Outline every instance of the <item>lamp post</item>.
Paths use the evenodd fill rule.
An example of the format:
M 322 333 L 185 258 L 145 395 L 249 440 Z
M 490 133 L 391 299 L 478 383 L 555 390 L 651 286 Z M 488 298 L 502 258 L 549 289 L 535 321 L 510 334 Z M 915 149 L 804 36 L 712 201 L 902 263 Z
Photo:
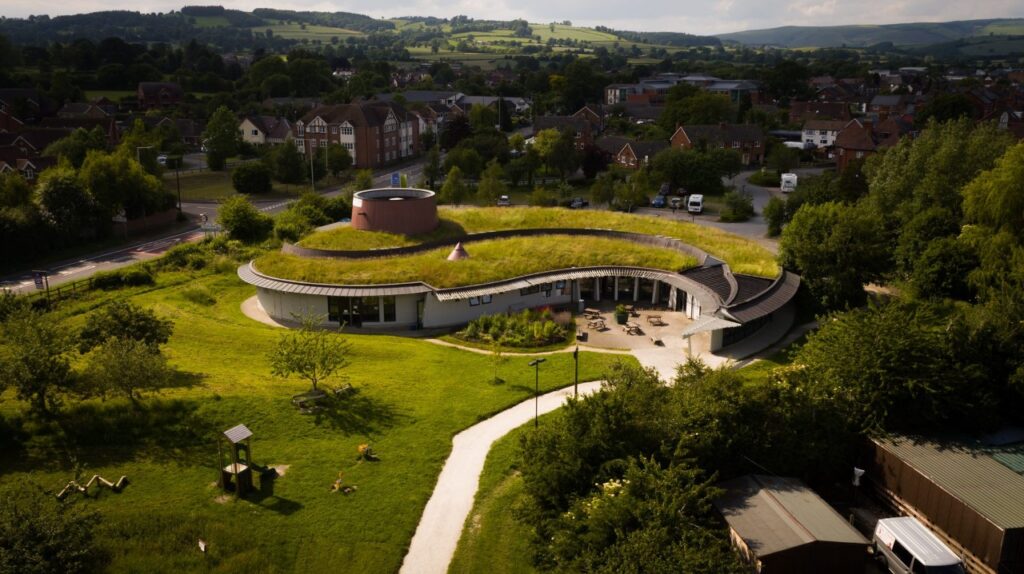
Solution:
M 539 408 L 539 365 L 547 360 L 544 358 L 537 358 L 527 365 L 535 368 L 535 429 L 538 428 Z
M 574 350 L 573 355 L 575 366 L 574 389 L 574 398 L 579 396 L 578 395 L 579 365 L 579 348 L 577 344 Z

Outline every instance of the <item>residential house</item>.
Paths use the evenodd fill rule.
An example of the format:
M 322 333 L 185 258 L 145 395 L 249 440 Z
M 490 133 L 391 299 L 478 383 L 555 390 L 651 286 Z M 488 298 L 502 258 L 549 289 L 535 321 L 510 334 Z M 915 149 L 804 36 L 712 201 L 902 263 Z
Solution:
M 293 125 L 292 134 L 300 151 L 305 154 L 315 153 L 317 147 L 325 147 L 330 144 L 340 144 L 348 150 L 353 159 L 353 165 L 358 168 L 376 168 L 385 164 L 413 156 L 419 152 L 419 120 L 396 103 L 379 101 L 321 106 L 307 113 Z
M 801 141 L 806 144 L 813 144 L 819 148 L 828 148 L 833 146 L 839 132 L 845 127 L 848 122 L 840 120 L 821 120 L 813 119 L 805 122 L 802 129 Z
M 180 85 L 172 82 L 139 82 L 137 90 L 137 95 L 139 108 L 143 110 L 166 108 L 176 106 L 183 102 L 184 98 L 184 93 Z
M 29 124 L 34 123 L 42 118 L 51 116 L 56 113 L 56 104 L 40 91 L 33 88 L 0 88 L 0 112 L 5 112 L 20 121 Z
M 61 107 L 57 112 L 57 118 L 104 118 L 110 115 L 104 108 L 96 104 L 88 102 L 70 102 Z
M 827 573 L 834 574 L 862 574 L 866 571 L 869 542 L 840 515 L 812 490 L 797 479 L 762 475 L 749 475 L 718 484 L 726 492 L 713 502 L 728 524 L 731 543 L 753 567 L 753 571 L 759 574 Z
M 669 148 L 669 143 L 662 141 L 635 141 L 629 140 L 623 146 L 614 156 L 614 162 L 621 167 L 632 169 L 637 169 L 648 164 L 659 152 Z
M 907 113 L 910 100 L 906 95 L 877 95 L 871 101 L 868 107 L 868 113 L 877 116 L 881 121 L 891 116 L 901 116 Z
M 591 123 L 585 119 L 574 116 L 541 116 L 534 119 L 533 132 L 534 136 L 541 131 L 548 129 L 555 129 L 561 131 L 570 131 L 574 136 L 575 145 L 578 150 L 594 143 L 594 133 Z
M 447 90 L 448 91 L 436 90 L 407 90 L 400 92 L 384 92 L 376 94 L 373 99 L 378 101 L 387 102 L 395 101 L 399 97 L 406 104 L 415 104 L 420 103 L 425 104 L 436 103 L 440 103 L 451 106 L 457 103 L 465 95 L 460 92 Z
M 603 131 L 605 126 L 605 118 L 606 116 L 604 107 L 598 104 L 588 104 L 573 114 L 572 117 L 582 119 L 590 123 L 594 133 L 599 133 Z
M 3 110 L 0 110 L 0 133 L 16 131 L 20 130 L 25 125 L 22 121 L 7 111 Z
M 16 146 L 0 146 L 0 174 L 19 173 L 27 182 L 35 182 L 37 177 L 43 170 L 56 164 L 56 158 L 40 157 L 34 154 L 25 153 Z
M 22 157 L 33 158 L 39 157 L 49 145 L 71 134 L 73 130 L 72 128 L 55 128 L 29 127 L 16 132 L 0 133 L 0 147 L 14 147 Z
M 883 121 L 876 124 L 872 121 L 856 119 L 850 121 L 840 130 L 835 139 L 834 144 L 837 162 L 837 170 L 841 172 L 846 169 L 850 162 L 868 157 L 880 149 L 893 146 L 905 135 L 910 134 L 913 126 L 891 116 Z
M 115 147 L 120 141 L 120 130 L 114 117 L 107 115 L 96 117 L 89 116 L 81 117 L 51 117 L 42 119 L 37 127 L 50 129 L 65 130 L 69 133 L 79 128 L 90 131 L 98 127 L 102 130 L 106 137 L 108 147 Z
M 613 161 L 625 145 L 631 141 L 629 138 L 618 136 L 604 136 L 595 140 L 594 145 L 604 153 L 610 162 Z
M 292 134 L 292 126 L 286 117 L 261 115 L 244 116 L 239 125 L 239 131 L 243 142 L 259 146 L 268 145 L 272 146 L 284 143 Z
M 789 123 L 796 125 L 801 125 L 808 120 L 817 119 L 841 120 L 848 121 L 852 119 L 849 104 L 842 101 L 792 101 L 790 104 L 789 119 Z
M 731 124 L 722 123 L 714 125 L 701 125 L 679 126 L 670 138 L 672 147 L 683 149 L 706 148 L 732 149 L 740 153 L 742 165 L 747 166 L 763 163 L 765 150 L 765 136 L 761 127 L 753 124 Z

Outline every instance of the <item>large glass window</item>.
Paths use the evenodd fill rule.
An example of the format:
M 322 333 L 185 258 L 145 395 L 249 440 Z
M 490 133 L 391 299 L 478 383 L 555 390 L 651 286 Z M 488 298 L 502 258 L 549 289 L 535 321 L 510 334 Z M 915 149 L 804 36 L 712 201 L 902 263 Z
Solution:
M 360 313 L 361 299 L 357 298 L 339 297 L 328 297 L 328 321 L 335 322 L 344 325 L 357 327 L 361 326 L 362 320 Z M 376 317 L 373 321 L 377 321 Z
M 340 322 L 342 314 L 342 305 L 344 304 L 347 313 L 348 300 L 337 297 L 328 297 L 328 320 L 332 322 Z
M 362 298 L 360 302 L 360 315 L 363 323 L 371 322 L 375 323 L 380 321 L 380 296 L 368 296 Z
M 383 322 L 396 322 L 396 300 L 395 296 L 382 296 L 383 310 Z

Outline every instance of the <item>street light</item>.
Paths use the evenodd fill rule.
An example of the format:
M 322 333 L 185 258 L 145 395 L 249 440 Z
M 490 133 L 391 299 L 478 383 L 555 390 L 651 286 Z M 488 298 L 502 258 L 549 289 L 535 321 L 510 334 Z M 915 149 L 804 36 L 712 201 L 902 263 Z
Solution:
M 547 360 L 544 358 L 537 358 L 527 365 L 535 368 L 535 429 L 538 428 L 539 406 L 539 365 Z
M 578 397 L 578 391 L 579 369 L 579 348 L 577 344 L 574 350 L 573 355 L 575 366 L 574 391 L 574 397 Z

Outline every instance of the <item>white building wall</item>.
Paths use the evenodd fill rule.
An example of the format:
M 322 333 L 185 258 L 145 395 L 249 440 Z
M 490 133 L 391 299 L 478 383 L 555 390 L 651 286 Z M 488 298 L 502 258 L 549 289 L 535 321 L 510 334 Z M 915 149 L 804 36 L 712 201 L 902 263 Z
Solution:
M 566 305 L 572 302 L 571 284 L 567 282 L 562 295 L 557 294 L 557 290 L 553 288 L 549 297 L 543 291 L 521 296 L 518 290 L 493 295 L 491 303 L 471 306 L 468 300 L 440 301 L 431 294 L 427 295 L 424 313 L 424 328 L 456 326 L 465 324 L 479 316 L 520 311 L 524 309 L 553 305 Z
M 326 297 L 288 293 L 261 288 L 257 288 L 257 294 L 260 304 L 267 314 L 275 319 L 283 321 L 296 321 L 296 316 L 300 317 L 305 314 L 312 313 L 326 317 L 328 311 Z

